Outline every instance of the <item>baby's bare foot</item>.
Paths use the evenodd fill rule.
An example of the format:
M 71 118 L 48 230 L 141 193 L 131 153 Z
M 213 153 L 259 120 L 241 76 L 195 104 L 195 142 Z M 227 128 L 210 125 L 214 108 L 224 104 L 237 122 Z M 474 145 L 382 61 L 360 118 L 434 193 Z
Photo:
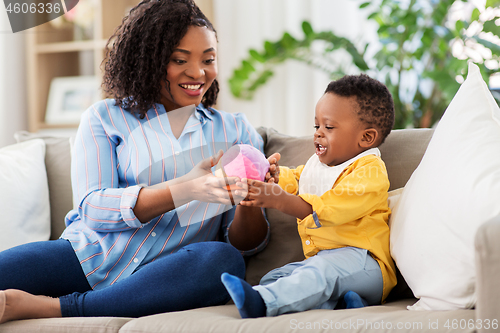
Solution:
M 0 291 L 0 324 L 8 321 L 22 319 L 48 318 L 57 317 L 61 317 L 61 313 L 59 301 L 58 299 L 45 296 L 41 296 L 33 295 L 23 291 L 14 289 L 9 289 L 4 291 Z

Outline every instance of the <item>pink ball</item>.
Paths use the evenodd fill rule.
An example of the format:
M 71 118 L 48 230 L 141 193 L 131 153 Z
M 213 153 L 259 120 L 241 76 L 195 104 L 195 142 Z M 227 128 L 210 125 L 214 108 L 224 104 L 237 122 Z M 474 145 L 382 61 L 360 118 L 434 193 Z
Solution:
M 265 156 L 256 148 L 247 144 L 239 144 L 233 146 L 227 151 L 224 153 L 219 162 L 219 166 L 224 170 L 226 177 L 239 177 L 240 179 L 244 178 L 264 181 L 266 174 L 269 170 L 270 165 Z

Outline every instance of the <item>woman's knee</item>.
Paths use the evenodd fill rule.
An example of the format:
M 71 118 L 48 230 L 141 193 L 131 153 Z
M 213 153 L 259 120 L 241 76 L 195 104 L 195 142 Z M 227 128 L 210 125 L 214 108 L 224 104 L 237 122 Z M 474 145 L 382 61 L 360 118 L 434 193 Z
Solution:
M 213 241 L 211 242 L 204 242 L 189 244 L 184 249 L 189 252 L 191 251 L 195 251 L 201 264 L 211 271 L 215 270 L 219 275 L 226 272 L 244 279 L 245 274 L 245 262 L 240 252 L 230 244 L 223 242 Z
M 74 252 L 69 241 L 61 239 L 50 241 L 34 242 L 21 245 L 8 249 L 0 253 L 0 290 L 5 289 L 18 289 L 35 294 L 41 294 L 55 297 L 76 291 L 84 291 L 90 289 L 84 273 Z M 36 279 L 32 278 L 36 275 Z

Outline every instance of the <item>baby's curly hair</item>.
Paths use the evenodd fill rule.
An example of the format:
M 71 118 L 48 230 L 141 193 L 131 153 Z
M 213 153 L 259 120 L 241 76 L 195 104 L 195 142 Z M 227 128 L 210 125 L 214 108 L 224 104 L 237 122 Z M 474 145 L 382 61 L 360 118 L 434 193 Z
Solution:
M 347 75 L 338 80 L 330 82 L 324 93 L 333 93 L 340 96 L 347 97 L 355 96 L 359 109 L 356 111 L 360 121 L 379 130 L 381 135 L 381 140 L 378 145 L 382 144 L 391 131 L 394 125 L 395 117 L 394 105 L 392 95 L 384 84 L 364 74 L 359 75 Z
M 165 82 L 165 87 L 170 88 L 167 79 L 167 67 L 173 50 L 178 45 L 190 26 L 206 27 L 216 33 L 211 23 L 196 5 L 193 0 L 144 0 L 131 10 L 129 15 L 125 17 L 108 41 L 108 49 L 104 62 L 104 74 L 102 86 L 104 91 L 116 100 L 116 105 L 140 114 L 142 119 L 153 104 L 159 102 L 161 98 L 161 81 Z M 208 108 L 215 104 L 219 90 L 218 82 L 214 80 L 202 99 L 203 105 Z

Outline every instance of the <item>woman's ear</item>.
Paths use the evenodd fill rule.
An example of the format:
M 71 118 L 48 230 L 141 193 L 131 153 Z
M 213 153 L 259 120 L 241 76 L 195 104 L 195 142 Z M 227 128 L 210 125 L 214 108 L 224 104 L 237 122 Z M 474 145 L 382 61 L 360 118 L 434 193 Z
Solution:
M 361 138 L 360 145 L 361 147 L 366 148 L 370 148 L 375 146 L 378 141 L 379 135 L 379 131 L 374 128 L 369 128 L 365 130 L 364 130 Z

